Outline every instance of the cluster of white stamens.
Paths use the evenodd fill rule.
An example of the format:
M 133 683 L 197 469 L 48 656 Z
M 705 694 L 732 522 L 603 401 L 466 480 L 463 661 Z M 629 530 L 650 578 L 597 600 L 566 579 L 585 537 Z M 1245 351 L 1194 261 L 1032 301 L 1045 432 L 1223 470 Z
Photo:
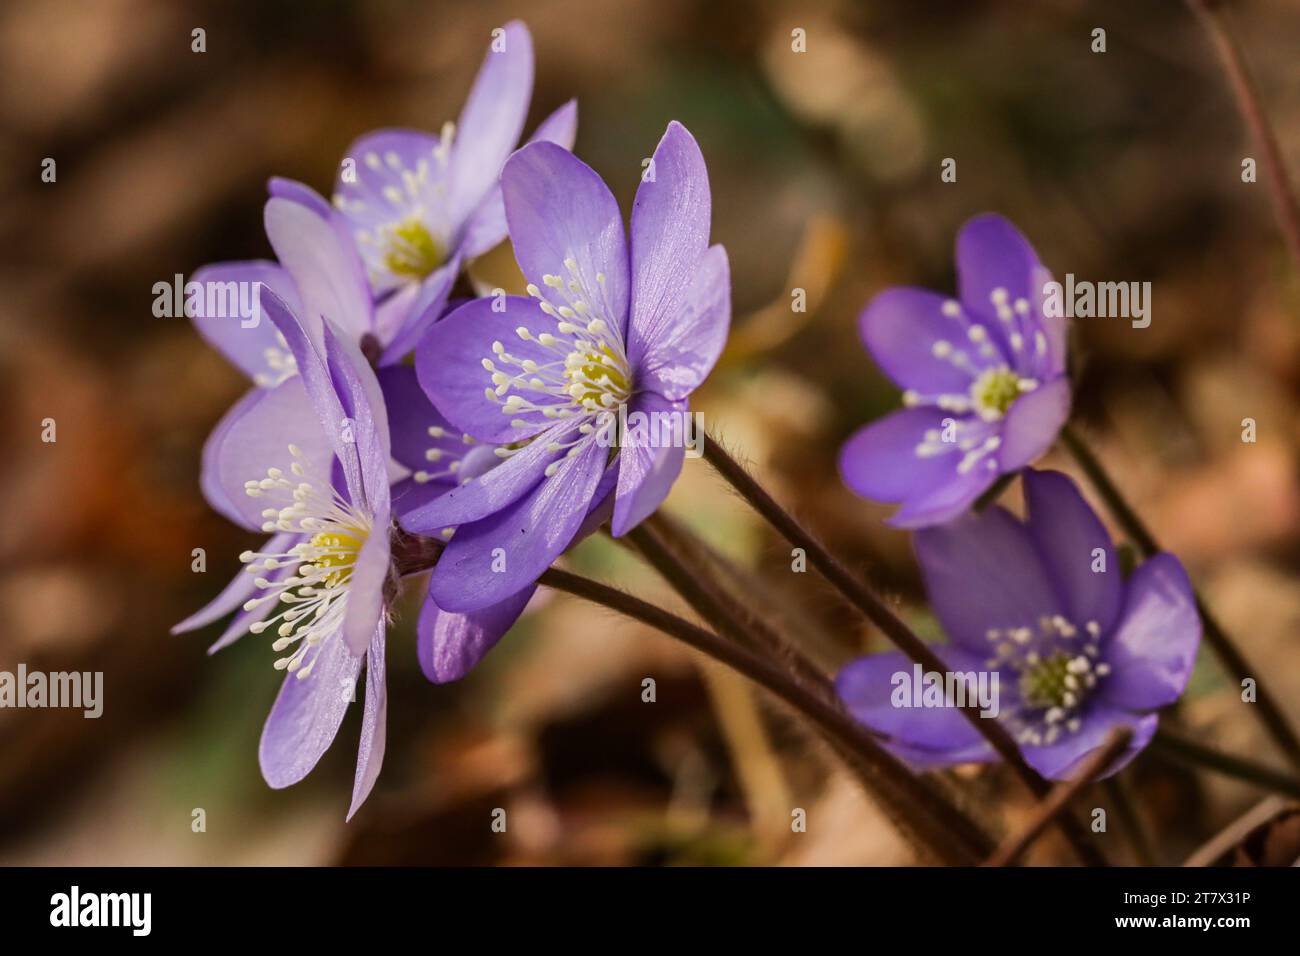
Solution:
M 278 637 L 271 647 L 278 653 L 291 652 L 275 661 L 276 669 L 289 671 L 301 679 L 310 674 L 322 643 L 339 629 L 346 608 L 348 588 L 357 556 L 372 530 L 371 518 L 342 499 L 329 481 L 313 474 L 296 445 L 288 446 L 293 459 L 288 475 L 278 468 L 269 468 L 265 478 L 244 483 L 249 497 L 279 500 L 280 505 L 263 510 L 263 531 L 296 533 L 306 537 L 283 553 L 245 552 L 239 557 L 248 573 L 256 575 L 255 586 L 265 593 L 244 603 L 244 611 L 279 602 L 278 612 L 251 625 L 249 631 L 257 635 L 274 626 Z M 273 581 L 269 572 L 277 572 Z
M 1004 718 L 1011 724 L 1019 743 L 1036 746 L 1051 745 L 1064 733 L 1076 733 L 1081 727 L 1080 709 L 1098 681 L 1110 672 L 1109 665 L 1099 660 L 1100 628 L 1096 621 L 1087 621 L 1082 630 L 1060 615 L 1040 617 L 1037 629 L 1024 627 L 988 630 L 986 636 L 996 653 L 986 662 L 989 667 L 1014 671 L 1018 676 L 1021 707 Z
M 455 126 L 449 122 L 444 125 L 439 143 L 425 156 L 420 156 L 410 168 L 396 151 L 389 150 L 382 154 L 370 150 L 362 156 L 362 161 L 372 172 L 381 173 L 386 169 L 400 182 L 400 186 L 390 183 L 379 191 L 381 209 L 372 209 L 364 199 L 337 193 L 333 199 L 335 207 L 347 214 L 372 217 L 376 224 L 370 229 L 357 229 L 355 236 L 373 287 L 380 291 L 394 284 L 423 278 L 442 264 L 446 257 L 448 236 L 430 224 L 448 221 L 446 175 Z M 436 166 L 438 176 L 431 176 Z
M 554 359 L 542 361 L 512 355 L 501 341 L 493 342 L 493 356 L 482 359 L 482 365 L 491 376 L 492 385 L 485 389 L 485 398 L 500 405 L 503 413 L 514 416 L 532 412 L 554 421 L 589 418 L 604 412 L 613 412 L 631 396 L 632 378 L 621 334 L 609 316 L 604 274 L 595 275 L 596 291 L 588 290 L 576 261 L 569 256 L 563 261 L 570 278 L 547 274 L 542 277 L 548 292 L 531 283 L 527 292 L 539 301 L 539 311 L 555 320 L 555 332 L 536 332 L 523 325 L 515 330 L 519 338 L 554 354 Z M 552 442 L 549 451 L 576 454 L 584 438 L 596 429 L 592 422 L 581 422 L 576 440 L 566 444 Z M 519 450 L 516 446 L 496 449 L 498 456 L 507 457 Z M 529 423 L 515 416 L 512 425 L 526 428 Z M 547 467 L 548 477 L 558 468 L 558 461 Z
M 269 346 L 262 352 L 267 370 L 253 374 L 254 383 L 260 387 L 271 388 L 296 375 L 298 371 L 296 361 L 282 332 L 276 330 L 275 334 L 277 345 Z
M 956 325 L 963 340 L 938 339 L 930 345 L 933 356 L 948 363 L 970 378 L 967 391 L 926 393 L 910 390 L 904 391 L 903 402 L 907 407 L 927 406 L 974 419 L 954 421 L 947 433 L 936 429 L 929 431 L 915 449 L 917 457 L 931 457 L 956 451 L 963 452 L 956 470 L 965 474 L 982 463 L 987 468 L 996 469 L 997 463 L 993 456 L 1002 440 L 984 426 L 1000 421 L 1019 397 L 1038 388 L 1039 380 L 1018 373 L 1008 362 L 1001 348 L 992 339 L 988 328 L 972 319 L 958 300 L 947 300 L 940 311 Z M 1010 299 L 1006 288 L 996 288 L 989 294 L 993 311 L 1004 328 L 1006 342 L 1013 354 L 1011 362 L 1022 367 L 1031 306 L 1025 298 Z M 1034 347 L 1040 357 L 1047 353 L 1047 342 L 1043 333 L 1034 332 Z
M 439 444 L 425 450 L 424 459 L 432 465 L 440 466 L 431 470 L 417 470 L 412 477 L 415 482 L 422 484 L 441 479 L 456 480 L 462 483 L 470 479 L 458 477 L 462 464 L 462 453 L 451 450 Z M 434 439 L 443 439 L 447 437 L 447 429 L 437 425 L 428 427 L 427 434 Z M 477 444 L 471 435 L 461 433 L 461 445 L 468 447 Z

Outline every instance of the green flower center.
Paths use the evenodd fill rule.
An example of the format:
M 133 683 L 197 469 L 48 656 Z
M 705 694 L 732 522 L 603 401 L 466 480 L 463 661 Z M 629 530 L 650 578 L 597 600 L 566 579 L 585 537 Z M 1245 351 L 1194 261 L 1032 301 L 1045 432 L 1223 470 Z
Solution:
M 358 528 L 346 528 L 340 530 L 318 533 L 311 538 L 309 544 L 312 565 L 320 572 L 324 572 L 324 585 L 332 588 L 346 583 L 350 580 L 357 557 L 367 538 L 366 530 Z
M 616 406 L 626 401 L 630 395 L 630 373 L 624 359 L 607 344 L 601 344 L 598 349 L 572 352 L 566 359 L 564 375 L 569 383 L 567 391 L 576 402 L 589 410 L 598 410 Z M 609 395 L 613 400 L 609 403 L 603 402 L 604 395 Z
M 1019 686 L 1022 698 L 1027 705 L 1035 709 L 1046 709 L 1054 707 L 1067 707 L 1067 695 L 1073 695 L 1073 690 L 1066 681 L 1071 674 L 1070 667 L 1072 658 L 1063 652 L 1058 651 L 1021 672 Z
M 412 217 L 386 229 L 387 242 L 383 258 L 384 264 L 392 274 L 421 280 L 439 267 L 445 260 L 445 251 L 420 220 Z
M 970 392 L 975 411 L 981 418 L 991 421 L 1000 419 L 1023 392 L 1028 390 L 1018 375 L 1006 366 L 984 370 L 972 384 Z

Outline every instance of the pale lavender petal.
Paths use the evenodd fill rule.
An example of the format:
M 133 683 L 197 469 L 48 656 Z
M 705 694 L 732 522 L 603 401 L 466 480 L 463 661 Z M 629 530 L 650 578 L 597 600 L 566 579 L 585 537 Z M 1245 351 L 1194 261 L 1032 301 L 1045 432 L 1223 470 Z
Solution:
M 418 287 L 418 291 L 411 303 L 402 324 L 383 351 L 380 358 L 381 364 L 390 365 L 401 361 L 415 349 L 429 329 L 446 311 L 447 302 L 461 268 L 461 257 L 453 256 L 449 261 L 429 275 Z
M 726 342 L 731 315 L 729 266 L 725 250 L 720 246 L 713 246 L 703 253 L 689 282 L 663 321 L 641 330 L 649 337 L 640 347 L 640 357 L 631 360 L 637 388 L 652 390 L 669 399 L 685 398 L 704 381 L 718 359 Z M 638 332 L 633 321 L 633 333 Z
M 459 246 L 460 253 L 466 258 L 474 258 L 494 247 L 506 238 L 508 229 L 502 195 L 498 178 L 485 198 L 471 216 L 464 228 Z M 577 100 L 570 100 L 547 117 L 527 142 L 551 142 L 571 151 L 576 137 L 577 117 Z
M 242 507 L 244 494 L 232 500 L 221 480 L 219 470 L 220 450 L 231 427 L 252 409 L 261 402 L 267 393 L 265 389 L 255 388 L 245 394 L 222 418 L 208 436 L 201 454 L 200 489 L 205 499 L 215 511 L 237 524 L 247 524 Z
M 615 537 L 625 534 L 654 512 L 668 495 L 683 465 L 685 416 L 690 415 L 686 401 L 671 402 L 654 392 L 636 394 L 629 404 L 627 413 L 628 429 L 618 453 L 618 476 L 611 531 Z M 657 425 L 651 416 L 662 416 L 663 426 Z M 646 416 L 639 424 L 637 416 Z
M 983 317 L 1002 345 L 1005 353 L 1014 360 L 1011 364 L 1023 374 L 1046 378 L 1060 375 L 1064 368 L 1064 324 L 1044 317 L 1044 287 L 1050 276 L 1026 238 L 1004 216 L 985 214 L 970 219 L 961 229 L 956 242 L 956 259 L 961 300 L 966 310 Z M 1036 340 L 1039 330 L 1045 334 L 1047 350 L 1039 353 Z M 1012 332 L 1019 334 L 1023 341 L 1020 350 L 1012 345 Z M 1001 310 L 993 298 L 1005 294 Z M 1018 310 L 1015 304 L 1021 299 L 1026 305 Z
M 303 779 L 314 767 L 333 741 L 355 692 L 355 684 L 363 659 L 351 653 L 342 641 L 335 637 L 326 639 L 314 661 L 314 666 L 306 678 L 299 679 L 296 674 L 287 674 L 264 727 L 259 747 L 259 761 L 264 778 L 271 787 L 278 789 L 289 786 Z
M 506 24 L 501 34 L 495 35 L 460 115 L 451 151 L 450 170 L 451 189 L 448 198 L 452 221 L 457 224 L 465 222 L 496 182 L 502 166 L 520 139 L 532 94 L 534 71 L 534 57 L 531 35 L 523 23 L 516 20 Z
M 280 262 L 294 279 L 303 307 L 299 315 L 308 324 L 311 340 L 318 345 L 315 327 L 319 319 L 326 318 L 356 341 L 373 328 L 373 308 L 364 268 L 353 244 L 333 216 L 324 218 L 307 206 L 289 199 L 274 197 L 266 203 L 264 217 L 266 232 Z
M 556 424 L 481 476 L 457 485 L 423 507 L 408 511 L 404 516 L 404 526 L 407 530 L 424 533 L 436 533 L 446 528 L 481 520 L 520 500 L 534 489 L 543 478 L 546 467 L 566 455 L 566 447 L 577 438 L 577 423 L 565 422 Z
M 460 613 L 482 609 L 502 601 L 534 582 L 570 544 L 582 523 L 605 467 L 607 450 L 590 436 L 572 457 L 566 457 L 553 476 L 542 481 L 532 493 L 490 517 L 458 528 L 431 575 L 430 593 L 441 609 Z
M 574 307 L 585 302 L 584 320 L 601 319 L 625 339 L 629 298 L 629 258 L 622 217 L 615 199 L 599 175 L 565 149 L 552 143 L 538 142 L 518 150 L 505 165 L 501 181 L 511 240 L 521 271 L 555 309 Z M 560 280 L 562 288 L 555 288 L 546 282 L 547 275 Z
M 912 764 L 924 768 L 972 762 L 985 762 L 996 758 L 992 749 L 956 705 L 936 707 L 914 706 L 919 698 L 913 696 L 917 665 L 900 651 L 889 651 L 856 659 L 847 664 L 836 677 L 836 690 L 851 715 L 870 730 L 889 738 L 889 749 Z M 988 671 L 982 656 L 950 646 L 934 646 L 934 650 L 952 671 L 978 675 Z M 922 693 L 923 683 L 915 691 L 916 696 Z M 978 702 L 973 691 L 970 702 Z
M 1112 670 L 1099 684 L 1099 695 L 1109 703 L 1131 710 L 1147 710 L 1171 704 L 1181 696 L 1191 676 L 1202 632 L 1202 626 L 1190 580 L 1178 559 L 1171 554 L 1161 553 L 1150 558 L 1138 567 L 1126 584 L 1125 603 L 1118 626 L 1103 645 L 1102 656 Z
M 978 514 L 968 514 L 944 526 L 924 528 L 914 535 L 914 545 L 933 610 L 952 641 L 966 649 L 983 654 L 992 646 L 986 634 L 991 629 L 1036 627 L 1039 617 L 1060 614 L 1062 609 L 1027 529 L 1006 510 L 995 505 Z
M 679 122 L 671 122 L 653 154 L 652 165 L 638 187 L 631 218 L 631 256 L 632 278 L 631 314 L 627 334 L 627 355 L 633 367 L 639 369 L 644 356 L 666 339 L 676 346 L 671 352 L 683 359 L 692 340 L 689 329 L 674 329 L 675 324 L 687 325 L 688 316 L 683 316 L 682 304 L 708 246 L 711 217 L 711 198 L 707 169 L 695 138 Z M 726 281 L 726 255 L 710 269 L 714 274 L 701 291 L 711 301 L 715 296 L 714 284 Z M 716 357 L 717 351 L 704 357 L 706 375 Z
M 1002 424 L 1002 442 L 998 454 L 1001 470 L 1006 473 L 1018 470 L 1043 455 L 1050 448 L 1069 416 L 1072 398 L 1070 385 L 1067 379 L 1059 378 L 1041 386 L 1017 399 L 1008 410 Z
M 1027 526 L 1050 577 L 1056 585 L 1068 620 L 1081 629 L 1089 622 L 1096 622 L 1101 633 L 1109 633 L 1118 616 L 1123 596 L 1122 573 L 1107 530 L 1070 479 L 1058 472 L 1026 470 L 1022 477 L 1028 514 Z
M 295 180 L 279 177 L 272 177 L 268 182 L 268 192 L 270 196 L 288 199 L 306 207 L 323 218 L 329 217 L 331 205 L 326 199 L 308 185 Z
M 240 608 L 257 589 L 254 583 L 254 575 L 244 572 L 243 568 L 213 600 L 199 610 L 171 628 L 170 633 L 179 634 L 199 629 L 220 619 Z M 271 536 L 259 550 L 270 553 L 281 553 L 289 547 L 296 535 L 289 533 L 281 533 Z
M 458 680 L 465 676 L 512 627 L 537 589 L 531 586 L 497 604 L 466 614 L 455 614 L 442 611 L 431 597 L 426 597 L 417 626 L 417 652 L 420 666 L 425 676 L 433 683 L 440 684 Z
M 948 315 L 951 299 L 926 290 L 899 287 L 886 290 L 875 297 L 860 316 L 859 329 L 864 343 L 881 370 L 901 388 L 914 391 L 921 396 L 951 395 L 966 398 L 978 372 L 1004 363 L 1002 353 L 983 323 L 965 314 Z
M 261 288 L 270 289 L 292 308 L 300 308 L 293 280 L 280 265 L 266 261 L 244 261 L 212 264 L 197 270 L 189 281 L 203 287 L 203 296 L 194 298 L 195 314 L 190 316 L 198 333 L 258 385 L 274 384 L 284 376 L 284 370 L 270 364 L 268 353 L 284 354 L 272 324 L 263 320 L 259 301 Z M 187 292 L 187 315 L 189 311 L 190 297 Z
M 385 624 L 381 621 L 376 627 L 366 653 L 366 690 L 353 793 L 346 820 L 350 820 L 368 797 L 379 775 L 382 766 L 386 742 L 386 716 L 387 708 L 385 646 Z
M 502 404 L 506 399 L 489 400 L 484 391 L 493 388 L 493 373 L 483 366 L 484 360 L 498 362 L 493 347 L 496 342 L 520 361 L 533 360 L 541 364 L 554 362 L 558 356 L 535 342 L 536 335 L 550 331 L 562 342 L 573 340 L 554 331 L 555 322 L 539 310 L 537 301 L 523 297 L 481 298 L 460 306 L 430 329 L 416 351 L 416 367 L 421 386 L 438 410 L 461 431 L 484 443 L 505 444 L 524 440 L 553 425 L 555 420 L 533 411 L 505 415 Z M 540 405 L 568 404 L 568 397 L 554 399 L 529 391 L 525 396 Z M 516 331 L 522 326 L 534 332 L 534 341 L 521 340 Z M 503 372 L 519 373 L 519 367 L 500 364 Z M 517 427 L 515 421 L 527 423 Z
M 375 305 L 375 334 L 381 343 L 392 341 L 401 327 L 406 323 L 412 312 L 412 307 L 423 291 L 423 283 L 408 282 L 396 287 L 393 291 Z
M 960 457 L 957 453 L 944 455 L 918 455 L 917 450 L 926 440 L 926 432 L 941 432 L 946 420 L 954 418 L 953 414 L 933 407 L 915 407 L 893 412 L 857 431 L 842 447 L 839 459 L 840 472 L 847 486 L 862 497 L 881 502 L 898 502 L 927 491 L 956 478 L 956 464 Z
M 895 528 L 918 529 L 944 524 L 966 513 L 998 478 L 998 471 L 982 468 L 975 468 L 965 473 L 954 472 L 952 479 L 942 483 L 914 497 L 908 498 L 898 510 L 885 521 Z
M 318 475 L 328 475 L 334 454 L 332 447 L 321 429 L 316 412 L 303 386 L 302 377 L 296 376 L 269 390 L 225 428 L 219 444 L 212 449 L 211 459 L 213 479 L 235 511 L 238 522 L 248 529 L 260 529 L 265 521 L 261 511 L 267 506 L 263 498 L 249 497 L 245 490 L 246 482 L 265 479 L 269 468 L 278 468 L 288 475 L 295 460 L 289 450 L 290 443 L 298 445 L 307 468 Z
M 1133 728 L 1134 736 L 1128 748 L 1097 779 L 1109 777 L 1127 765 L 1150 741 L 1158 726 L 1158 715 L 1140 716 L 1096 702 L 1087 708 L 1080 731 L 1064 735 L 1050 746 L 1023 746 L 1022 751 L 1027 763 L 1045 777 L 1055 780 L 1072 779 L 1077 773 L 1082 762 L 1103 745 L 1110 731 L 1121 724 Z

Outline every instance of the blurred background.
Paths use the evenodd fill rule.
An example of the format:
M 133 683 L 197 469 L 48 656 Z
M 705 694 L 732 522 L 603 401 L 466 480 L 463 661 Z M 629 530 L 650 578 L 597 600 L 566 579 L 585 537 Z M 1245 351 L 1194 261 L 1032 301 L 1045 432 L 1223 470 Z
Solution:
M 1263 182 L 1243 184 L 1241 158 L 1255 155 L 1200 26 L 1177 0 L 997 2 L 733 2 L 546 0 L 531 2 L 8 0 L 0 12 L 0 483 L 0 667 L 104 672 L 104 716 L 89 721 L 73 710 L 0 710 L 0 864 L 877 864 L 913 862 L 913 852 L 806 727 L 747 684 L 652 631 L 561 594 L 527 617 L 468 679 L 432 687 L 415 666 L 412 631 L 417 592 L 390 639 L 389 743 L 384 773 L 367 806 L 346 826 L 358 722 L 355 707 L 327 758 L 302 785 L 272 792 L 258 775 L 256 741 L 279 682 L 266 642 L 252 637 L 208 658 L 217 630 L 171 638 L 167 629 L 218 592 L 252 540 L 207 509 L 196 486 L 202 440 L 246 384 L 183 320 L 154 318 L 152 285 L 211 261 L 270 256 L 260 223 L 268 176 L 294 176 L 326 192 L 348 143 L 377 126 L 436 129 L 457 115 L 495 26 L 522 16 L 535 35 L 537 76 L 529 127 L 571 96 L 581 107 L 577 150 L 629 207 L 641 167 L 670 119 L 682 120 L 702 144 L 714 191 L 713 240 L 727 245 L 733 269 L 734 333 L 720 367 L 696 397 L 710 427 L 743 452 L 771 490 L 854 561 L 923 634 L 934 635 L 907 537 L 880 523 L 890 510 L 851 496 L 835 473 L 840 442 L 899 401 L 858 343 L 855 317 L 873 294 L 894 283 L 953 289 L 952 238 L 966 217 L 992 209 L 1018 222 L 1056 276 L 1153 282 L 1152 326 L 1098 318 L 1077 323 L 1077 414 L 1113 473 L 1166 547 L 1178 553 L 1254 663 L 1300 719 L 1300 479 L 1300 286 L 1275 226 Z M 882 643 L 814 573 L 791 575 L 789 550 L 728 493 L 702 461 L 689 461 L 666 509 L 742 566 L 760 608 L 796 621 L 811 653 L 829 669 Z M 1242 785 L 1183 771 L 1148 753 L 1125 775 L 1168 863 L 1178 862 L 1262 798 Z M 1300 6 L 1284 0 L 1233 3 L 1234 22 L 1293 171 L 1300 153 Z M 1203 660 L 1175 722 L 1200 739 L 1264 761 L 1277 760 L 1237 692 L 1211 660 Z M 672 606 L 668 589 L 628 551 L 592 538 L 569 565 Z M 1028 812 L 1022 791 L 996 767 L 952 772 L 985 818 L 1010 828 Z M 1276 850 L 1280 825 L 1223 858 L 1257 863 Z M 474 267 L 483 281 L 510 283 L 507 247 Z M 1069 859 L 1051 836 L 1034 849 L 1038 863 Z M 1241 442 L 1242 418 L 1258 421 L 1258 443 Z M 945 157 L 957 159 L 957 183 L 940 182 Z M 57 182 L 40 181 L 43 158 L 57 160 Z M 206 29 L 206 53 L 190 52 L 193 28 Z M 507 833 L 490 830 L 496 807 L 509 812 Z M 791 311 L 793 288 L 807 290 L 807 312 Z M 643 678 L 657 680 L 657 702 L 641 701 Z M 1091 52 L 1093 28 L 1106 29 L 1106 53 Z M 41 442 L 44 418 L 57 421 L 57 443 Z M 807 833 L 791 833 L 793 809 L 806 811 Z M 806 53 L 792 51 L 793 30 L 805 30 Z M 190 570 L 201 546 L 208 570 Z

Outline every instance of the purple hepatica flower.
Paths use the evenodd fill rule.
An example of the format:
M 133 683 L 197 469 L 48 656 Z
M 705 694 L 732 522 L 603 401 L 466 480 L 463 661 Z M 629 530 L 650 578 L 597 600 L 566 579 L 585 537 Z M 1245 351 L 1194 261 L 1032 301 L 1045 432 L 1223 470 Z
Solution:
M 495 36 L 457 123 L 445 125 L 440 136 L 412 130 L 382 130 L 365 135 L 352 144 L 346 153 L 356 166 L 340 168 L 333 200 L 363 258 L 375 297 L 383 300 L 377 315 L 381 329 L 397 329 L 384 357 L 409 353 L 442 310 L 430 306 L 444 302 L 462 262 L 487 251 L 505 238 L 507 230 L 499 181 L 502 166 L 519 141 L 532 93 L 534 64 L 531 36 L 522 22 L 512 21 Z M 576 104 L 571 100 L 542 122 L 530 141 L 549 141 L 571 150 L 576 132 Z
M 269 391 L 256 408 L 220 433 L 213 449 L 214 480 L 235 507 L 241 524 L 272 534 L 261 550 L 241 555 L 246 570 L 208 606 L 176 627 L 175 632 L 194 630 L 237 610 L 235 618 L 212 650 L 228 645 L 245 633 L 274 632 L 275 668 L 288 672 L 264 729 L 259 754 L 263 776 L 273 788 L 297 783 L 312 769 L 336 736 L 364 658 L 368 672 L 360 747 L 350 817 L 367 797 L 381 767 L 385 738 L 385 632 L 391 575 L 388 425 L 373 374 L 357 349 L 323 324 L 319 349 L 310 339 L 308 328 L 272 293 L 261 304 L 294 358 L 299 375 Z
M 1067 779 L 1115 725 L 1130 724 L 1135 734 L 1127 753 L 1109 769 L 1116 772 L 1150 741 L 1159 720 L 1155 710 L 1173 703 L 1186 689 L 1202 632 L 1190 582 L 1177 557 L 1164 553 L 1151 557 L 1124 581 L 1105 528 L 1068 478 L 1057 472 L 1025 470 L 1023 477 L 1028 515 L 1024 523 L 999 506 L 915 533 L 916 550 L 933 608 L 953 644 L 935 648 L 952 673 L 998 675 L 998 716 L 1020 745 L 1027 762 L 1049 779 Z M 912 662 L 898 651 L 853 660 L 838 675 L 837 688 L 852 714 L 866 726 L 890 738 L 890 746 L 901 757 L 923 767 L 995 760 L 994 751 L 954 706 L 909 709 L 905 694 L 896 702 L 893 695 L 913 672 Z
M 569 546 L 600 504 L 612 493 L 612 533 L 622 535 L 654 511 L 666 496 L 684 461 L 681 442 L 659 443 L 628 430 L 614 458 L 600 435 L 611 414 L 626 406 L 629 423 L 636 412 L 686 416 L 689 396 L 711 370 L 725 342 L 730 312 L 728 262 L 721 246 L 708 246 L 711 207 L 706 168 L 697 144 L 683 125 L 670 123 L 653 156 L 653 176 L 644 176 L 633 207 L 629 243 L 616 201 L 598 174 L 565 150 L 545 142 L 524 147 L 509 160 L 501 176 L 505 207 L 516 258 L 529 283 L 530 298 L 482 299 L 460 307 L 432 328 L 416 353 L 421 386 L 450 422 L 477 441 L 496 446 L 503 463 L 403 517 L 405 528 L 429 532 L 455 531 L 431 578 L 430 597 L 440 609 L 465 612 L 492 606 L 525 589 Z
M 1064 319 L 1046 314 L 1044 286 L 1051 278 L 1027 240 L 1003 217 L 985 214 L 969 221 L 958 235 L 956 255 L 960 291 L 957 300 L 919 289 L 891 288 L 876 297 L 861 316 L 860 327 L 865 344 L 880 367 L 904 392 L 904 408 L 858 431 L 842 448 L 839 467 L 848 486 L 865 498 L 903 504 L 888 523 L 912 529 L 942 523 L 962 513 L 1002 475 L 1019 470 L 1047 451 L 1068 415 L 1072 393 L 1066 375 Z

